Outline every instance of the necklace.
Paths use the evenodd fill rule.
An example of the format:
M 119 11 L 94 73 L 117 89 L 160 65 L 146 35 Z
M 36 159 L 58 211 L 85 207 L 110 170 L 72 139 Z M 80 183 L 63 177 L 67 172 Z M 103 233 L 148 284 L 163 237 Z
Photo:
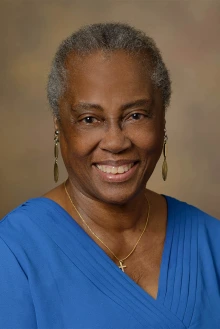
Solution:
M 146 222 L 143 230 L 141 234 L 138 239 L 133 248 L 127 256 L 121 259 L 119 259 L 111 249 L 103 242 L 89 226 L 84 219 L 76 207 L 71 198 L 70 195 L 67 190 L 66 185 L 66 180 L 64 183 L 64 188 L 68 198 L 70 201 L 72 205 L 82 221 L 86 226 L 91 233 L 95 236 L 98 241 L 102 243 L 117 260 L 119 263 L 118 267 L 124 272 L 126 271 L 124 269 L 128 266 L 124 265 L 123 266 L 123 262 L 131 256 L 131 255 L 135 250 L 144 233 L 146 230 L 148 224 L 150 213 L 150 203 L 147 198 L 146 196 L 146 198 L 148 205 L 148 212 Z

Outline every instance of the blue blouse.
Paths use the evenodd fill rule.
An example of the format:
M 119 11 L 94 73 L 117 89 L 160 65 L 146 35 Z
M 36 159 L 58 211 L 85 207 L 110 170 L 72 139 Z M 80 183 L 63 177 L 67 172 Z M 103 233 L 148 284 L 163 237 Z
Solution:
M 45 198 L 31 199 L 8 214 L 0 223 L 0 329 L 141 329 L 181 329 L 185 328 L 196 329 L 220 329 L 220 221 L 187 204 L 170 197 L 166 197 L 168 208 L 168 219 L 166 236 L 160 271 L 159 286 L 157 298 L 153 298 L 124 273 L 118 267 L 72 218 L 65 210 L 52 200 Z

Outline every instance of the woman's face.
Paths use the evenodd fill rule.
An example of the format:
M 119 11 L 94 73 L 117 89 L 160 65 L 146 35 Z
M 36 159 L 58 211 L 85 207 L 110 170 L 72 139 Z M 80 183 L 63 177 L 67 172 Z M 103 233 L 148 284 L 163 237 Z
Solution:
M 56 124 L 60 131 L 60 145 L 63 159 L 73 186 L 84 195 L 109 203 L 123 204 L 143 189 L 152 173 L 161 154 L 164 132 L 164 110 L 160 92 L 154 88 L 148 75 L 149 69 L 144 68 L 140 58 L 129 55 L 121 50 L 107 55 L 99 52 L 81 58 L 73 54 L 69 56 L 66 65 L 68 73 L 67 80 L 67 90 L 60 103 L 60 122 Z

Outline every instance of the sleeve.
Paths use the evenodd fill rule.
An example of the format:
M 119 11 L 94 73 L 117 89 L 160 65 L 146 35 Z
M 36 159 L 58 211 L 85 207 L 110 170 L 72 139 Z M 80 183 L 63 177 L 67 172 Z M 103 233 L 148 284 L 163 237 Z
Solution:
M 0 236 L 0 329 L 33 329 L 37 328 L 36 318 L 35 313 L 33 302 L 32 300 L 27 277 L 16 258 L 9 248 Z

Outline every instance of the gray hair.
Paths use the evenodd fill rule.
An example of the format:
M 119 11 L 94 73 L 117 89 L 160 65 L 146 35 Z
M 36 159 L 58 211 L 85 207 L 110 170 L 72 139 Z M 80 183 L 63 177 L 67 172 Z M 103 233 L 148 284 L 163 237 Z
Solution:
M 74 52 L 80 55 L 86 55 L 99 50 L 106 52 L 112 52 L 116 50 L 123 50 L 132 54 L 144 53 L 151 63 L 152 69 L 151 79 L 155 87 L 161 91 L 164 108 L 166 109 L 169 105 L 171 93 L 171 82 L 170 77 L 159 50 L 156 45 L 153 39 L 148 36 L 142 31 L 136 29 L 126 24 L 118 23 L 101 23 L 99 24 L 94 24 L 83 27 L 64 40 L 60 45 L 55 55 L 48 81 L 47 90 L 48 99 L 54 115 L 55 117 L 59 118 L 59 101 L 65 91 L 66 85 L 66 74 L 65 61 L 69 53 Z

